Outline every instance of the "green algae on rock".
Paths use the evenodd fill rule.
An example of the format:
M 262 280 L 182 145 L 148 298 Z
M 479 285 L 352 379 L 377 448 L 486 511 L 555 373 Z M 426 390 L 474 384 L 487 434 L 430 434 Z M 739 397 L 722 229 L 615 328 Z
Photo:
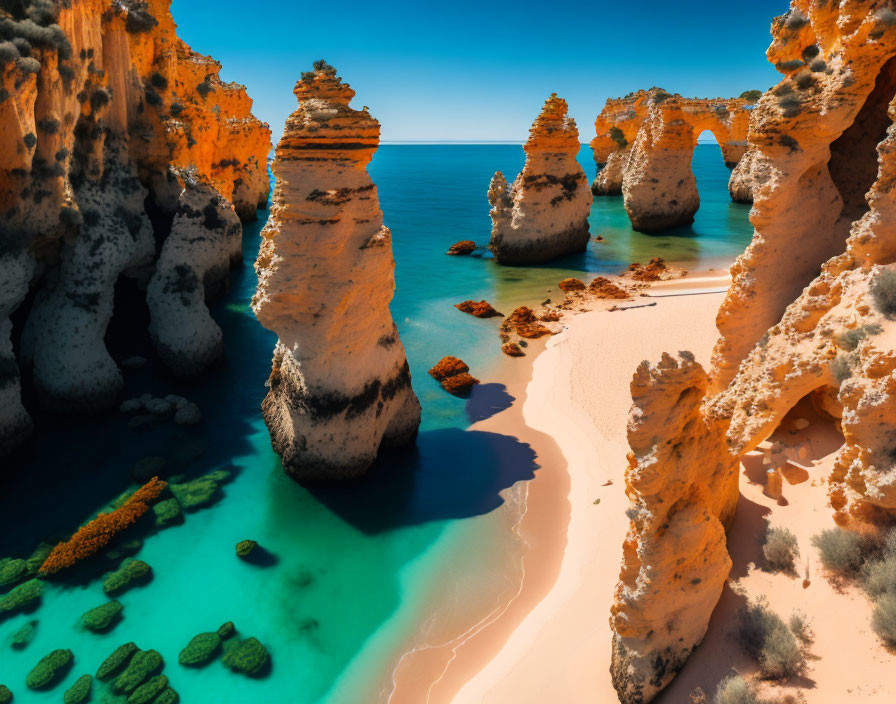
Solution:
M 236 631 L 235 626 L 233 622 L 225 622 L 217 631 L 217 635 L 223 640 L 230 638 L 234 635 Z
M 74 656 L 71 650 L 58 649 L 51 652 L 39 661 L 26 677 L 26 686 L 30 689 L 44 689 L 51 688 L 57 684 L 74 662 Z
M 36 627 L 39 621 L 33 620 L 26 623 L 13 634 L 11 641 L 12 648 L 16 650 L 22 650 L 28 646 L 34 638 Z
M 116 600 L 114 600 L 90 610 L 83 614 L 81 618 L 82 624 L 86 629 L 95 633 L 102 633 L 111 629 L 120 619 L 120 615 L 123 610 L 122 604 Z
M 42 599 L 44 583 L 40 580 L 36 579 L 32 579 L 15 587 L 7 594 L 0 599 L 0 619 L 5 614 L 10 614 L 28 610 L 36 607 Z
M 84 674 L 65 692 L 63 700 L 64 704 L 83 704 L 89 700 L 91 695 L 93 680 L 92 676 L 88 674 Z
M 244 540 L 236 544 L 236 553 L 239 558 L 244 559 L 248 558 L 258 546 L 257 542 L 253 540 Z
M 209 633 L 202 633 L 194 637 L 186 647 L 180 652 L 178 660 L 181 665 L 192 667 L 201 667 L 210 663 L 216 655 L 221 645 L 221 637 L 218 633 L 213 632 Z
M 4 685 L 0 685 L 0 704 L 9 704 L 13 699 L 13 695 L 11 691 Z
M 163 675 L 158 675 L 153 677 L 148 681 L 137 688 L 127 699 L 127 704 L 149 704 L 157 699 L 162 692 L 168 689 L 169 682 L 167 677 Z
M 28 572 L 26 560 L 10 558 L 3 558 L 0 562 L 0 587 L 6 587 L 15 584 L 26 576 Z
M 220 485 L 228 481 L 231 477 L 231 473 L 226 470 L 217 470 L 210 473 L 185 482 L 169 484 L 169 488 L 185 511 L 193 511 L 210 505 L 216 502 L 220 497 L 219 491 Z
M 153 704 L 177 704 L 179 701 L 179 696 L 176 691 L 169 687 L 168 687 L 154 700 Z
M 183 513 L 180 504 L 176 498 L 168 498 L 154 505 L 152 508 L 155 518 L 155 524 L 157 528 L 165 528 L 172 525 L 183 523 L 184 521 Z
M 132 657 L 139 649 L 135 643 L 131 642 L 119 646 L 110 656 L 108 656 L 97 671 L 96 676 L 100 681 L 107 681 L 120 672 L 130 661 Z
M 152 576 L 152 568 L 144 561 L 130 559 L 125 561 L 119 570 L 110 573 L 104 578 L 103 589 L 107 595 L 121 594 L 134 586 L 148 582 Z
M 135 690 L 151 675 L 164 667 L 164 661 L 161 655 L 154 650 L 139 651 L 134 654 L 124 671 L 118 677 L 113 686 L 114 692 L 130 694 Z
M 25 560 L 29 576 L 33 577 L 37 575 L 41 567 L 54 548 L 54 545 L 46 542 L 41 542 L 28 558 Z
M 222 663 L 232 671 L 245 674 L 251 677 L 260 677 L 265 675 L 270 661 L 270 656 L 267 649 L 254 637 L 226 645 Z

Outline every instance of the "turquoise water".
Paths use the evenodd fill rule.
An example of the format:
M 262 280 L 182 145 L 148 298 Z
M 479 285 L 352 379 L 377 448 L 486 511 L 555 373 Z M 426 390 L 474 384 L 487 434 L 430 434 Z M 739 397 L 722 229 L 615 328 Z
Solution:
M 67 534 L 129 485 L 129 470 L 141 457 L 162 456 L 168 473 L 195 476 L 226 466 L 236 475 L 215 505 L 187 516 L 186 523 L 147 537 L 137 556 L 154 567 L 154 580 L 118 598 L 125 606 L 123 621 L 107 635 L 94 635 L 78 629 L 79 615 L 104 601 L 100 580 L 81 574 L 50 584 L 38 611 L 0 621 L 0 682 L 12 688 L 18 702 L 56 702 L 80 674 L 93 672 L 114 647 L 128 641 L 159 650 L 167 663 L 164 671 L 186 704 L 245 702 L 383 702 L 391 673 L 401 649 L 424 638 L 445 605 L 434 602 L 432 595 L 450 593 L 455 611 L 461 603 L 475 611 L 515 584 L 520 550 L 510 530 L 521 510 L 512 491 L 539 471 L 531 448 L 511 437 L 466 430 L 471 423 L 505 408 L 512 400 L 500 385 L 485 383 L 467 400 L 450 397 L 425 372 L 446 353 L 463 357 L 482 378 L 500 356 L 495 321 L 479 321 L 455 311 L 452 304 L 468 298 L 487 298 L 500 308 L 550 297 L 563 276 L 619 272 L 631 262 L 661 256 L 694 268 L 732 257 L 749 241 L 748 207 L 728 201 L 726 169 L 716 146 L 699 146 L 693 163 L 704 203 L 693 226 L 652 238 L 630 231 L 620 198 L 597 198 L 591 216 L 592 233 L 604 235 L 604 243 L 592 242 L 587 253 L 539 268 L 498 268 L 487 256 L 447 257 L 443 252 L 455 241 L 469 238 L 486 245 L 490 228 L 485 192 L 495 168 L 512 178 L 524 164 L 520 146 L 382 146 L 370 167 L 394 241 L 397 291 L 392 308 L 404 342 L 424 414 L 416 449 L 381 459 L 368 477 L 351 485 L 302 487 L 287 479 L 280 470 L 259 411 L 275 338 L 259 326 L 247 306 L 256 285 L 252 267 L 262 222 L 245 228 L 245 266 L 233 274 L 229 295 L 212 309 L 228 340 L 227 360 L 200 380 L 185 385 L 150 368 L 126 372 L 127 395 L 179 393 L 201 405 L 204 423 L 190 430 L 164 424 L 135 432 L 121 415 L 88 420 L 40 418 L 41 438 L 24 449 L 0 484 L 0 556 L 26 557 L 40 540 Z M 199 671 L 178 666 L 177 654 L 192 637 L 232 619 L 243 637 L 255 636 L 269 648 L 274 662 L 269 677 L 256 681 L 229 673 L 219 662 Z M 106 340 L 116 359 L 149 353 L 144 306 L 115 319 Z M 43 655 L 56 648 L 72 648 L 76 663 L 60 686 L 46 694 L 27 691 L 23 677 Z M 254 538 L 274 556 L 266 566 L 249 565 L 234 557 L 234 544 Z M 38 620 L 36 639 L 22 652 L 10 649 L 10 636 L 29 620 Z M 579 154 L 590 180 L 595 174 L 589 150 Z M 99 560 L 97 573 L 117 563 Z M 122 288 L 119 301 L 132 295 Z

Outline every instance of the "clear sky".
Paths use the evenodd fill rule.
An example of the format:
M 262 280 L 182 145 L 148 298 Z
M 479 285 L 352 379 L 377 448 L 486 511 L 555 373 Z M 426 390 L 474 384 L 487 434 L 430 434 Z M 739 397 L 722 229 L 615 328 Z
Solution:
M 607 98 L 656 85 L 687 96 L 735 96 L 749 89 L 767 89 L 780 79 L 765 57 L 772 17 L 787 11 L 788 0 L 611 0 L 516 1 L 496 0 L 434 2 L 384 1 L 297 2 L 293 0 L 173 0 L 172 9 L 181 37 L 197 51 L 210 54 L 223 63 L 222 79 L 244 83 L 255 102 L 255 115 L 271 124 L 276 142 L 286 118 L 297 106 L 291 89 L 300 75 L 316 59 L 325 58 L 356 91 L 355 106 L 367 105 L 381 123 L 383 141 L 524 141 L 532 121 L 550 92 L 567 99 L 584 141 L 594 136 L 593 122 Z

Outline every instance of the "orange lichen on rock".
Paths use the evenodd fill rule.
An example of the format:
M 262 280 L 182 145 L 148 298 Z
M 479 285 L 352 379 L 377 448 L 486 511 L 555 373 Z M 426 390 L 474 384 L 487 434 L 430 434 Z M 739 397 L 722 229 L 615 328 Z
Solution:
M 439 381 L 444 389 L 450 393 L 457 395 L 465 394 L 472 386 L 481 383 L 469 374 L 469 367 L 461 359 L 451 356 L 446 356 L 428 371 L 431 376 Z
M 574 278 L 566 278 L 559 283 L 559 288 L 566 293 L 577 291 L 583 291 L 586 289 L 586 285 L 581 280 Z
M 52 575 L 71 567 L 97 553 L 107 546 L 116 535 L 131 526 L 150 509 L 151 505 L 167 487 L 167 483 L 156 477 L 133 493 L 123 505 L 110 513 L 101 513 L 93 520 L 78 530 L 70 540 L 56 545 L 40 568 L 39 573 L 43 576 Z
M 470 240 L 462 240 L 450 246 L 447 252 L 448 255 L 457 256 L 464 256 L 472 254 L 476 248 L 475 242 Z
M 633 279 L 640 281 L 659 281 L 668 270 L 667 266 L 662 258 L 656 257 L 651 259 L 647 265 L 642 265 L 636 262 L 631 264 L 628 269 Z
M 597 277 L 588 285 L 589 292 L 599 298 L 616 299 L 623 299 L 631 297 L 629 293 L 605 277 Z
M 481 318 L 503 317 L 503 314 L 494 309 L 487 301 L 475 301 L 469 300 L 455 305 L 456 308 L 462 312 Z
M 526 306 L 521 306 L 513 311 L 506 319 L 502 326 L 502 331 L 507 332 L 514 332 L 521 337 L 528 339 L 537 339 L 544 336 L 553 334 L 549 329 L 541 324 L 537 315 L 532 309 Z

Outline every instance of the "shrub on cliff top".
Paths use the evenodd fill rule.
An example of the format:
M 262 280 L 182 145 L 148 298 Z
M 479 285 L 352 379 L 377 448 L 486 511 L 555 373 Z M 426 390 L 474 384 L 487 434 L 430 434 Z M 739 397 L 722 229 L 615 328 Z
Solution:
M 772 571 L 780 571 L 793 572 L 795 568 L 795 560 L 799 555 L 798 541 L 795 535 L 787 528 L 769 526 L 766 531 L 765 542 L 762 549 L 765 558 Z
M 870 290 L 876 310 L 890 319 L 896 318 L 896 271 L 889 269 L 882 269 L 875 277 L 870 286 Z
M 313 62 L 313 67 L 316 72 L 322 73 L 326 75 L 331 77 L 335 77 L 337 73 L 337 69 L 329 64 L 325 59 L 321 59 Z
M 870 323 L 847 331 L 838 336 L 836 341 L 840 347 L 849 351 L 854 351 L 862 340 L 868 337 L 882 333 L 882 327 L 874 323 Z
M 123 0 L 123 4 L 128 10 L 125 25 L 126 31 L 133 34 L 148 32 L 155 28 L 158 24 L 158 20 L 150 14 L 148 7 L 148 3 L 143 0 Z
M 107 546 L 114 536 L 131 526 L 148 511 L 153 501 L 160 495 L 167 485 L 164 481 L 154 478 L 131 495 L 121 507 L 108 514 L 100 513 L 95 519 L 79 529 L 69 541 L 61 543 L 55 547 L 40 568 L 40 574 L 45 575 L 55 574 L 97 553 Z
M 759 100 L 763 94 L 763 92 L 759 90 L 749 90 L 742 93 L 739 97 L 746 100 L 751 102 L 755 102 Z
M 881 596 L 877 601 L 872 616 L 872 626 L 876 634 L 889 646 L 896 646 L 896 593 L 890 592 Z

